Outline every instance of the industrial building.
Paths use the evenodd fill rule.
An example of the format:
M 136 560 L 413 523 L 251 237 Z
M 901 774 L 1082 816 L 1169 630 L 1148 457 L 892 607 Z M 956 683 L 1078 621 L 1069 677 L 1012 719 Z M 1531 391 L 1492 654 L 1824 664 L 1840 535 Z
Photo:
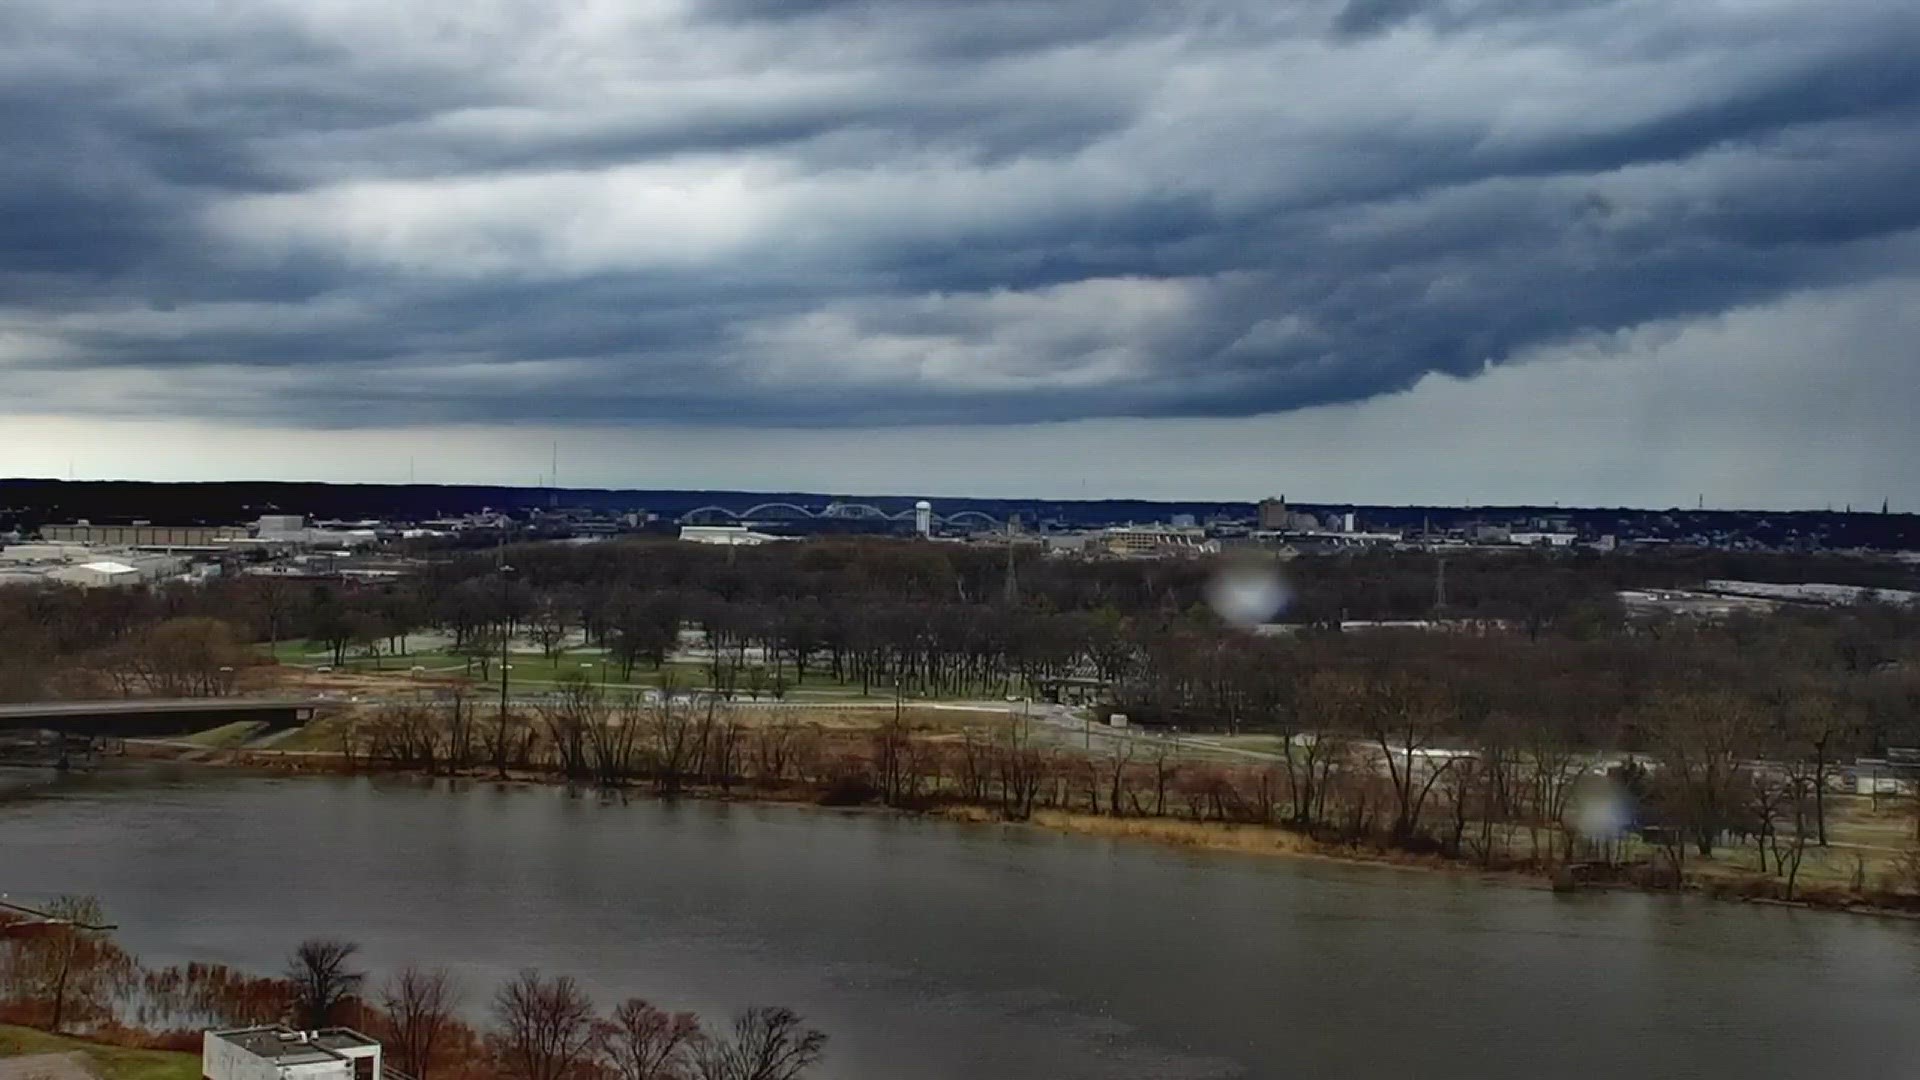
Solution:
M 1203 529 L 1179 529 L 1163 525 L 1129 526 L 1111 527 L 1098 534 L 1099 544 L 1110 553 L 1120 555 L 1206 554 L 1219 551 L 1219 545 L 1207 538 Z
M 203 1077 L 207 1080 L 383 1080 L 382 1046 L 378 1041 L 345 1027 L 303 1032 L 277 1026 L 206 1032 L 203 1036 Z
M 248 529 L 243 526 L 161 525 L 142 523 L 124 525 L 96 525 L 82 521 L 71 524 L 44 525 L 40 529 L 40 536 L 46 542 L 134 548 L 207 547 L 232 540 L 248 538 Z
M 189 568 L 187 560 L 181 557 L 129 549 L 107 549 L 72 543 L 36 543 L 9 545 L 0 549 L 0 585 L 54 583 L 91 588 L 126 586 L 170 579 L 186 573 Z
M 1287 505 L 1284 496 L 1276 498 L 1268 498 L 1260 501 L 1257 510 L 1257 527 L 1262 530 L 1284 530 L 1290 527 Z
M 347 548 L 371 545 L 379 540 L 377 529 L 368 526 L 310 525 L 303 515 L 263 515 L 252 525 L 157 525 L 141 522 L 124 525 L 96 525 L 85 521 L 41 526 L 40 535 L 45 542 L 134 549 L 224 551 L 259 545 Z

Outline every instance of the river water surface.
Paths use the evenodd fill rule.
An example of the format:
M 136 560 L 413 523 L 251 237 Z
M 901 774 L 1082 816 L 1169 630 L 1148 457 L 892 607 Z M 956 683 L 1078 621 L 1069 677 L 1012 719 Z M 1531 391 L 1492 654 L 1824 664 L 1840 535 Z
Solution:
M 1440 874 L 1196 853 L 1020 829 L 803 809 L 571 797 L 559 790 L 390 780 L 257 778 L 209 770 L 161 770 L 0 783 L 0 890 L 19 896 L 96 893 L 122 927 L 121 940 L 151 964 L 212 960 L 271 974 L 299 938 L 321 934 L 357 940 L 376 973 L 411 962 L 447 965 L 462 977 L 477 1010 L 493 984 L 526 965 L 576 976 L 605 1004 L 630 994 L 717 1018 L 746 1003 L 789 1004 L 832 1035 L 824 1076 L 844 1080 L 1044 1080 L 1261 1077 L 1607 1078 L 1625 1076 L 1723 1078 L 1906 1075 L 1920 1066 L 1920 925 L 1638 894 L 1565 897 Z

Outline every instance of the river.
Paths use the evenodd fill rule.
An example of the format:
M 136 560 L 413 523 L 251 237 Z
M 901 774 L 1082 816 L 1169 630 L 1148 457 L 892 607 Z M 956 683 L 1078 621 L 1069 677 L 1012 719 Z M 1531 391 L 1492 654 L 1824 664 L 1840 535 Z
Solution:
M 1458 1078 L 1769 1077 L 1876 1074 L 1920 1062 L 1920 925 L 1633 893 L 1568 897 L 1425 872 L 1198 853 L 1007 827 L 770 806 L 613 801 L 548 789 L 401 780 L 260 778 L 206 769 L 161 769 L 0 782 L 0 889 L 18 896 L 93 892 L 122 926 L 121 940 L 150 963 L 213 960 L 268 973 L 304 935 L 357 940 L 376 973 L 414 961 L 453 968 L 479 1007 L 493 984 L 526 965 L 576 976 L 605 1004 L 631 994 L 716 1017 L 747 1003 L 789 1004 L 832 1035 L 823 1079 L 1014 1080 L 1381 1076 Z

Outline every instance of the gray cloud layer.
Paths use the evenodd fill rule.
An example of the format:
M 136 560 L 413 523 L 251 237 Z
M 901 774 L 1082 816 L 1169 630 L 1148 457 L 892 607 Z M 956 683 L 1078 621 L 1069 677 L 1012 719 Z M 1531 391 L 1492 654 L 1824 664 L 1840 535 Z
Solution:
M 300 419 L 334 425 L 459 421 L 954 424 L 1137 417 L 1236 417 L 1360 400 L 1643 326 L 1711 317 L 1804 293 L 1912 279 L 1920 214 L 1920 10 L 1909 0 L 1420 0 L 1112 4 L 1095 0 L 630 0 L 626 2 L 217 0 L 12 0 L 0 21 L 0 412 Z

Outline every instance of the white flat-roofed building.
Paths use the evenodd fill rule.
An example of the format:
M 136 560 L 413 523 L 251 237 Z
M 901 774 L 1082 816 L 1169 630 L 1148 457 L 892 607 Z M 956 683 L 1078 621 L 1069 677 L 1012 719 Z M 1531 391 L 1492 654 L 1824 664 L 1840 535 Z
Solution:
M 681 541 L 726 546 L 754 546 L 779 541 L 786 538 L 754 531 L 743 525 L 682 525 L 678 537 Z
M 332 1028 L 309 1032 L 276 1026 L 206 1032 L 203 1037 L 203 1077 L 207 1080 L 383 1080 L 381 1044 L 374 1039 L 347 1028 Z

